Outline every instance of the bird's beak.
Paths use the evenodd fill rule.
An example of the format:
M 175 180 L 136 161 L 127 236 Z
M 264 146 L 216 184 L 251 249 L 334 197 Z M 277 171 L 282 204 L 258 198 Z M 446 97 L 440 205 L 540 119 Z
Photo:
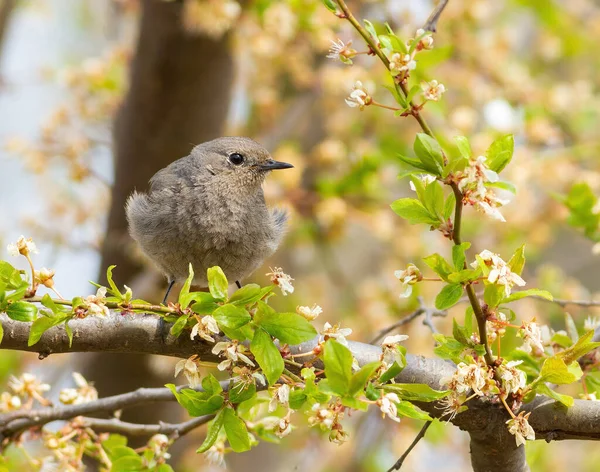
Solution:
M 291 168 L 295 167 L 291 164 L 285 162 L 277 161 L 270 159 L 264 163 L 257 166 L 258 167 L 263 170 L 272 170 L 285 169 Z

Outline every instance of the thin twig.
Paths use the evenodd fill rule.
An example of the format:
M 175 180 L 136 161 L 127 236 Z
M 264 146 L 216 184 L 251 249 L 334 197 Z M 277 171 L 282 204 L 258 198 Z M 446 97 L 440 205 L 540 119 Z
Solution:
M 387 472 L 391 472 L 395 470 L 400 470 L 401 466 L 402 466 L 404 461 L 408 455 L 421 439 L 424 437 L 427 430 L 432 423 L 432 421 L 427 421 L 417 435 L 413 441 L 407 449 L 398 460 Z
M 449 1 L 450 0 L 440 0 L 438 4 L 430 15 L 423 28 L 426 31 L 437 32 L 437 23 L 442 13 Z
M 131 436 L 144 436 L 158 434 L 163 434 L 178 438 L 199 427 L 210 421 L 216 415 L 205 415 L 177 424 L 173 424 L 161 422 L 158 424 L 141 424 L 125 422 L 115 418 L 108 419 L 92 418 L 86 417 L 81 419 L 82 425 L 91 428 L 97 432 L 105 432 L 125 434 Z
M 549 300 L 546 298 L 536 296 L 531 297 L 539 300 L 548 302 L 556 304 L 564 308 L 569 305 L 584 307 L 600 307 L 600 301 L 588 300 L 579 300 L 557 299 Z
M 46 424 L 58 420 L 67 420 L 79 416 L 101 413 L 112 413 L 119 410 L 139 405 L 167 401 L 174 401 L 175 397 L 169 388 L 141 388 L 132 392 L 116 395 L 77 405 L 66 405 L 28 410 L 22 410 L 0 415 L 0 436 L 6 437 L 29 428 Z M 220 386 L 226 391 L 229 386 L 229 381 L 223 381 Z M 181 385 L 178 390 L 190 387 Z M 201 387 L 195 390 L 202 391 Z
M 424 313 L 425 317 L 422 323 L 429 327 L 434 334 L 438 332 L 437 328 L 433 325 L 432 316 L 443 317 L 447 315 L 447 311 L 442 311 L 426 307 L 422 298 L 423 297 L 418 297 L 419 306 L 416 310 L 389 326 L 380 330 L 374 338 L 370 342 L 370 344 L 376 344 L 385 336 L 396 329 L 404 325 L 409 323 Z

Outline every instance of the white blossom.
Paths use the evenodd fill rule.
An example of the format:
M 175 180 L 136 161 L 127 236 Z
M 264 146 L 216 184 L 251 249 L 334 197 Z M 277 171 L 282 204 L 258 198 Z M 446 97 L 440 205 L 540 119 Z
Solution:
M 369 105 L 373 101 L 363 85 L 361 81 L 356 81 L 350 94 L 348 98 L 345 99 L 346 104 L 352 108 L 357 107 L 362 110 L 365 106 Z
M 441 98 L 442 94 L 446 91 L 445 86 L 436 80 L 433 80 L 429 82 L 421 82 L 421 88 L 423 92 L 423 95 L 426 100 L 437 101 Z
M 199 320 L 192 328 L 190 335 L 191 340 L 198 336 L 207 341 L 215 343 L 215 341 L 211 334 L 219 334 L 220 330 L 216 321 L 212 316 L 206 315 Z
M 403 364 L 403 360 L 402 355 L 398 349 L 398 345 L 410 337 L 406 335 L 399 334 L 397 335 L 387 336 L 381 344 L 382 348 L 382 361 L 386 362 L 388 365 L 394 362 L 401 366 Z
M 418 175 L 419 181 L 420 179 L 423 183 L 425 187 L 426 186 L 436 180 L 436 177 L 432 175 L 428 174 L 422 174 Z M 412 181 L 409 181 L 409 186 L 412 191 L 416 191 L 416 187 Z
M 414 55 L 397 53 L 394 53 L 389 59 L 389 65 L 390 71 L 393 75 L 397 75 L 403 72 L 407 72 L 416 68 L 416 62 L 414 59 Z
M 29 397 L 37 399 L 39 401 L 43 401 L 43 393 L 50 390 L 50 385 L 42 382 L 33 375 L 29 373 L 23 373 L 20 377 L 11 376 L 8 382 L 8 386 L 15 394 L 22 398 Z
M 17 395 L 13 395 L 8 392 L 3 392 L 0 396 L 0 412 L 5 413 L 19 409 L 22 405 L 21 399 Z
M 522 411 L 519 415 L 507 421 L 508 427 L 508 431 L 515 436 L 517 448 L 523 444 L 525 444 L 526 440 L 535 440 L 535 432 L 528 422 L 528 418 L 531 412 L 524 414 Z
M 224 457 L 225 451 L 225 445 L 223 441 L 217 441 L 213 446 L 204 453 L 206 460 L 210 463 L 214 465 L 221 466 L 225 465 Z
M 74 372 L 72 375 L 77 386 L 77 388 L 68 388 L 62 389 L 59 395 L 59 400 L 64 404 L 72 404 L 76 405 L 98 400 L 98 393 L 95 387 L 87 382 L 87 381 L 80 373 Z
M 333 338 L 341 344 L 347 346 L 348 344 L 346 338 L 348 336 L 352 333 L 352 328 L 342 328 L 337 324 L 332 326 L 329 322 L 325 322 L 323 329 L 320 333 L 323 338 L 323 340 L 327 340 L 329 338 Z
M 28 256 L 31 254 L 39 253 L 38 252 L 36 245 L 31 238 L 25 238 L 22 234 L 18 239 L 16 243 L 8 244 L 7 249 L 11 256 L 17 256 L 21 255 Z
M 422 276 L 420 271 L 414 264 L 410 263 L 405 270 L 398 270 L 394 272 L 395 277 L 399 279 L 403 286 L 404 290 L 400 295 L 400 298 L 405 298 L 409 297 L 412 293 L 412 286 L 421 280 Z
M 200 373 L 198 369 L 198 365 L 196 360 L 197 356 L 195 354 L 189 358 L 178 361 L 175 367 L 175 377 L 177 377 L 182 371 L 188 382 L 191 387 L 195 387 L 201 385 L 201 378 Z
M 498 255 L 488 250 L 484 250 L 479 255 L 479 256 L 490 270 L 487 279 L 489 283 L 504 286 L 505 296 L 507 297 L 511 294 L 511 290 L 514 285 L 523 286 L 527 283 L 517 274 L 511 271 L 507 263 Z M 478 264 L 477 262 L 473 262 L 470 266 L 476 268 Z
M 287 384 L 283 384 L 278 388 L 276 389 L 271 400 L 269 404 L 269 412 L 272 412 L 276 410 L 279 404 L 289 408 L 289 399 L 290 389 Z
M 313 413 L 308 419 L 309 426 L 321 425 L 322 428 L 327 429 L 331 429 L 334 423 L 335 416 L 334 412 L 330 409 L 326 407 L 322 407 L 320 404 L 316 403 L 312 407 L 311 409 Z
M 266 274 L 266 275 L 271 277 L 271 282 L 279 287 L 283 295 L 285 296 L 289 293 L 294 293 L 294 288 L 291 282 L 294 280 L 291 276 L 283 272 L 282 268 L 274 267 L 276 268 L 270 268 L 271 272 Z
M 236 341 L 227 342 L 223 341 L 215 344 L 211 353 L 219 355 L 222 353 L 226 358 L 217 366 L 219 370 L 223 371 L 231 367 L 235 363 L 241 361 L 252 367 L 255 366 L 254 362 L 247 357 L 244 353 L 246 350 L 245 346 L 241 345 Z
M 312 321 L 318 317 L 323 311 L 320 306 L 315 304 L 312 308 L 307 306 L 298 306 L 295 311 L 309 321 Z
M 332 45 L 329 50 L 329 53 L 326 57 L 333 60 L 338 60 L 346 64 L 352 64 L 351 57 L 357 52 L 351 48 L 352 41 L 351 40 L 345 43 L 339 37 L 337 41 L 331 41 Z
M 416 48 L 418 50 L 428 50 L 433 49 L 434 40 L 431 32 L 426 32 L 421 28 L 416 31 L 415 37 L 412 41 L 417 41 L 417 38 L 421 37 L 418 44 Z
M 534 355 L 538 356 L 542 356 L 544 352 L 544 349 L 541 330 L 535 322 L 523 322 L 521 327 L 518 332 L 517 335 L 523 338 L 523 344 L 521 348 L 524 352 L 529 353 L 533 352 Z
M 110 314 L 109 308 L 105 305 L 104 300 L 106 296 L 107 288 L 105 287 L 100 287 L 97 291 L 96 295 L 91 295 L 86 297 L 85 301 L 87 305 L 87 310 L 89 315 L 107 316 L 111 315 Z
M 520 360 L 518 361 L 510 361 L 497 367 L 497 373 L 502 381 L 502 384 L 506 395 L 513 393 L 517 393 L 526 387 L 526 375 L 522 370 L 515 368 L 524 361 Z
M 484 365 L 476 363 L 467 364 L 461 361 L 457 366 L 456 370 L 452 376 L 443 378 L 439 381 L 441 385 L 447 385 L 448 389 L 452 390 L 458 394 L 468 394 L 471 390 L 479 396 L 484 396 L 487 389 L 490 376 L 488 367 Z
M 589 316 L 585 319 L 584 324 L 584 328 L 585 332 L 594 330 L 600 326 L 600 321 L 597 317 L 593 317 Z
M 397 405 L 400 401 L 399 397 L 394 393 L 386 393 L 382 398 L 377 401 L 377 405 L 378 405 L 383 415 L 383 417 L 387 416 L 394 421 L 400 422 L 397 411 Z

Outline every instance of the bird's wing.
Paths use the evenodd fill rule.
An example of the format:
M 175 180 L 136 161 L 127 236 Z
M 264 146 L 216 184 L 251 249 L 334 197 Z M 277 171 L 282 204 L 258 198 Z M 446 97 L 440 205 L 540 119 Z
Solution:
M 177 189 L 186 184 L 193 185 L 192 177 L 195 173 L 193 168 L 190 168 L 190 166 L 194 167 L 194 162 L 185 157 L 174 162 L 157 172 L 150 180 L 150 191 L 153 192 L 159 191 L 165 189 Z

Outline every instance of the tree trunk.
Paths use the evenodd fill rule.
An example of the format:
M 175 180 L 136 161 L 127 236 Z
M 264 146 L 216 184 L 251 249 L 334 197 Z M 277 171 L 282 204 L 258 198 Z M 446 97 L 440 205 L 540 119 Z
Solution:
M 118 264 L 115 277 L 118 284 L 130 283 L 144 269 L 131 255 L 132 241 L 128 235 L 124 207 L 125 201 L 134 189 L 146 189 L 150 178 L 155 172 L 175 160 L 188 154 L 194 145 L 221 135 L 228 112 L 233 74 L 233 60 L 229 50 L 227 37 L 215 41 L 201 36 L 190 35 L 184 30 L 182 20 L 182 2 L 167 2 L 159 0 L 144 0 L 142 4 L 141 27 L 131 70 L 130 87 L 115 121 L 114 132 L 115 176 L 106 234 L 101 256 L 100 282 L 105 281 L 105 270 L 109 264 Z M 149 366 L 149 356 L 128 356 L 117 354 L 94 354 L 84 358 L 86 376 L 95 381 L 101 396 L 111 395 L 144 386 L 163 385 L 167 379 L 159 378 Z M 152 407 L 140 409 L 128 421 L 142 420 L 147 424 L 166 419 L 164 410 Z M 161 299 L 162 293 L 148 298 Z

